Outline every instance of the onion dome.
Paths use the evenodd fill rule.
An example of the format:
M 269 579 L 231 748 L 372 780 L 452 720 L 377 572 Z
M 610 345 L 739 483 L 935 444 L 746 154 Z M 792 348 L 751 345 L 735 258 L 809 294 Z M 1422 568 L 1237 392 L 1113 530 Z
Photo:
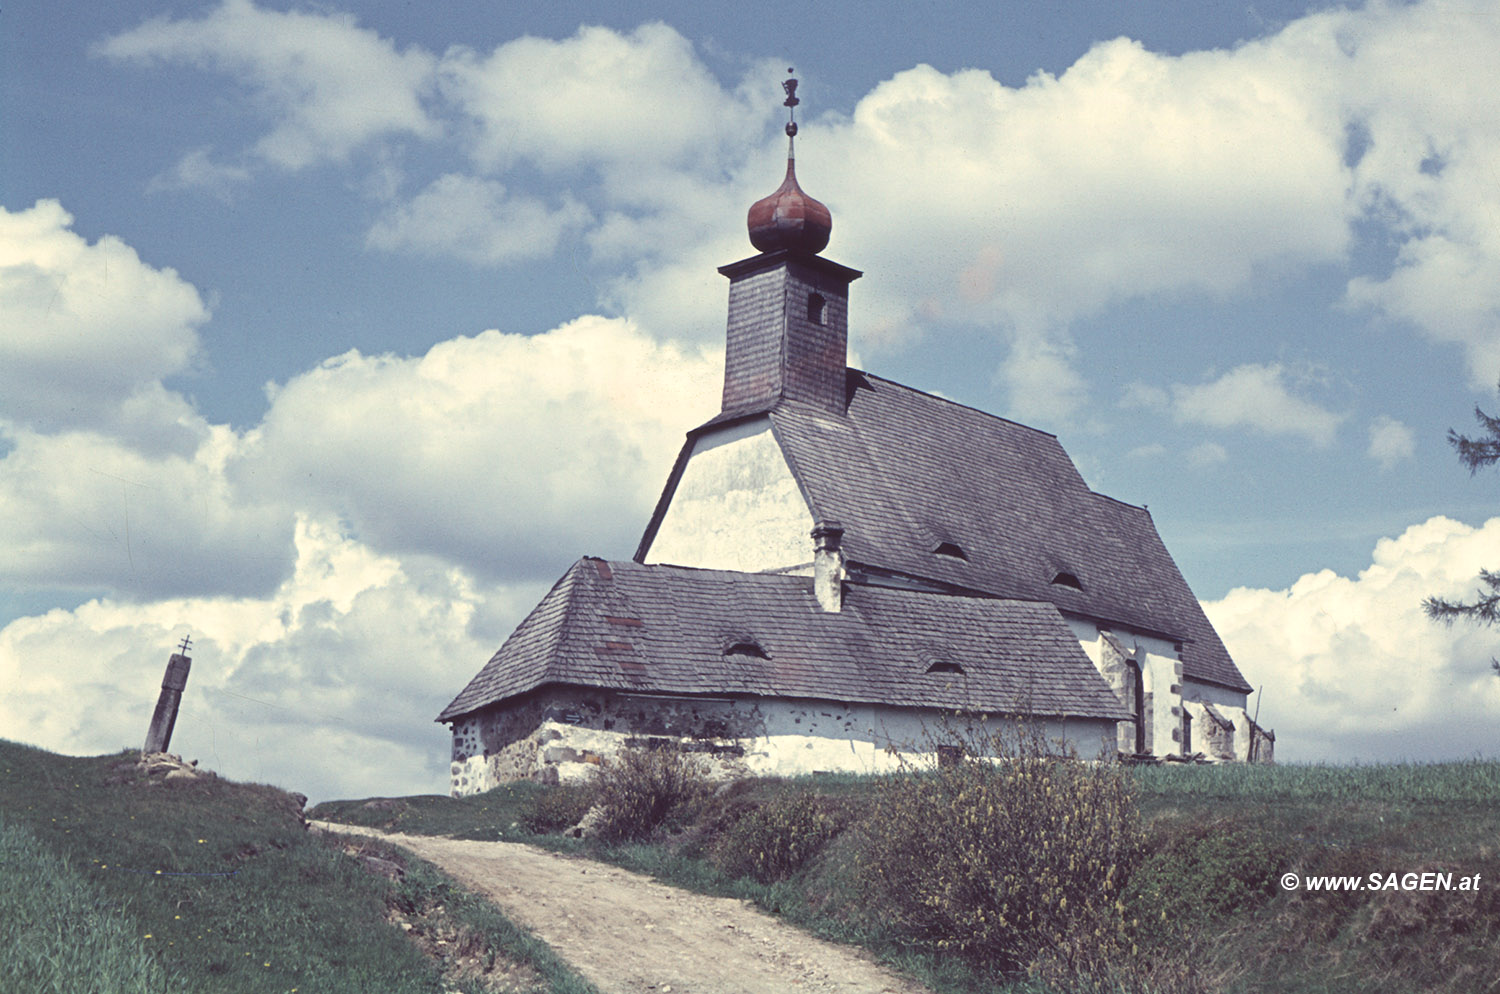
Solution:
M 831 214 L 825 205 L 805 193 L 798 184 L 794 169 L 794 158 L 789 154 L 785 179 L 775 192 L 752 205 L 748 213 L 749 238 L 753 246 L 762 252 L 771 252 L 783 249 L 815 254 L 827 246 L 832 228 Z
M 800 188 L 795 175 L 794 139 L 797 132 L 796 122 L 792 120 L 785 126 L 789 139 L 786 175 L 781 185 L 769 196 L 752 204 L 747 219 L 750 241 L 755 248 L 765 253 L 785 250 L 811 254 L 819 253 L 828 243 L 832 228 L 831 214 L 826 206 L 808 195 Z M 788 97 L 784 103 L 791 110 L 800 102 L 795 95 L 797 80 L 793 78 L 782 82 Z

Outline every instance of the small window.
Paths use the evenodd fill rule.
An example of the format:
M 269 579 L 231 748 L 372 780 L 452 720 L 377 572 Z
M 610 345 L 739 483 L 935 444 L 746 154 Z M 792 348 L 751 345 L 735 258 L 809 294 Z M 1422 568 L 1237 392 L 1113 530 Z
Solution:
M 1069 572 L 1058 572 L 1051 581 L 1052 585 L 1067 586 L 1082 591 L 1084 587 L 1076 574 Z
M 812 323 L 822 325 L 825 319 L 826 299 L 819 293 L 814 292 L 808 295 L 807 304 L 807 318 Z
M 964 755 L 964 748 L 960 745 L 937 745 L 936 750 L 939 767 L 952 767 L 960 764 Z
M 957 544 L 950 542 L 941 542 L 934 550 L 935 554 L 963 560 L 967 560 L 966 554 Z
M 926 672 L 930 674 L 935 673 L 962 674 L 965 672 L 959 664 L 948 661 L 937 661 L 927 667 Z
M 724 650 L 724 656 L 737 656 L 769 659 L 768 655 L 763 648 L 753 641 L 737 641 Z

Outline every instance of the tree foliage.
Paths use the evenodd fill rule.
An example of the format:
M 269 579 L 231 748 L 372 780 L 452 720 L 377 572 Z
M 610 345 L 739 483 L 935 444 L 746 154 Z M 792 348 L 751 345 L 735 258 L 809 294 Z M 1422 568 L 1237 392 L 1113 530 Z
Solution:
M 1456 620 L 1471 620 L 1488 625 L 1500 624 L 1500 572 L 1481 569 L 1479 577 L 1480 588 L 1472 601 L 1451 600 L 1436 596 L 1426 598 L 1422 606 L 1429 617 L 1451 625 Z M 1476 405 L 1473 413 L 1482 433 L 1472 437 L 1449 430 L 1448 441 L 1455 449 L 1460 460 L 1473 474 L 1500 461 L 1500 418 L 1491 416 Z M 1500 660 L 1492 660 L 1492 666 L 1500 676 Z

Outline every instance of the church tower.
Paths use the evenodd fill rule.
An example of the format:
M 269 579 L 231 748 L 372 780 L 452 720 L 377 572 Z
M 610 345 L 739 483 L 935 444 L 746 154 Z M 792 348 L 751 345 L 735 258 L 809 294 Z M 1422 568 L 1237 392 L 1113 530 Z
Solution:
M 784 399 L 812 405 L 830 413 L 843 414 L 845 398 L 848 287 L 861 273 L 818 256 L 829 241 L 833 221 L 827 207 L 801 190 L 795 174 L 796 78 L 783 82 L 789 112 L 787 173 L 779 188 L 750 207 L 747 220 L 750 242 L 761 254 L 721 267 L 718 271 L 730 279 L 725 380 L 721 412 L 727 415 L 767 408 Z

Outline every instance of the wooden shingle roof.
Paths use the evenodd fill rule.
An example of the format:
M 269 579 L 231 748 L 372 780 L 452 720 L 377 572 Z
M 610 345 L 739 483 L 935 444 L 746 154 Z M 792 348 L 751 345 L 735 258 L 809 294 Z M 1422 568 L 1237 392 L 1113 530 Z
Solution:
M 643 560 L 695 436 L 727 422 L 753 416 L 769 416 L 775 436 L 815 520 L 836 520 L 844 526 L 843 550 L 850 567 L 934 581 L 949 588 L 1007 598 L 1048 601 L 1064 611 L 1180 642 L 1185 676 L 1244 692 L 1251 691 L 1159 537 L 1148 511 L 1091 491 L 1053 435 L 850 368 L 844 415 L 785 400 L 762 409 L 724 413 L 693 432 L 637 554 Z
M 652 693 L 814 698 L 859 703 L 946 708 L 1118 720 L 1129 716 L 1082 650 L 1058 611 L 1049 603 L 904 591 L 847 583 L 841 613 L 821 612 L 809 577 L 695 569 L 586 558 L 576 562 L 437 720 L 447 721 L 544 686 L 557 684 Z

